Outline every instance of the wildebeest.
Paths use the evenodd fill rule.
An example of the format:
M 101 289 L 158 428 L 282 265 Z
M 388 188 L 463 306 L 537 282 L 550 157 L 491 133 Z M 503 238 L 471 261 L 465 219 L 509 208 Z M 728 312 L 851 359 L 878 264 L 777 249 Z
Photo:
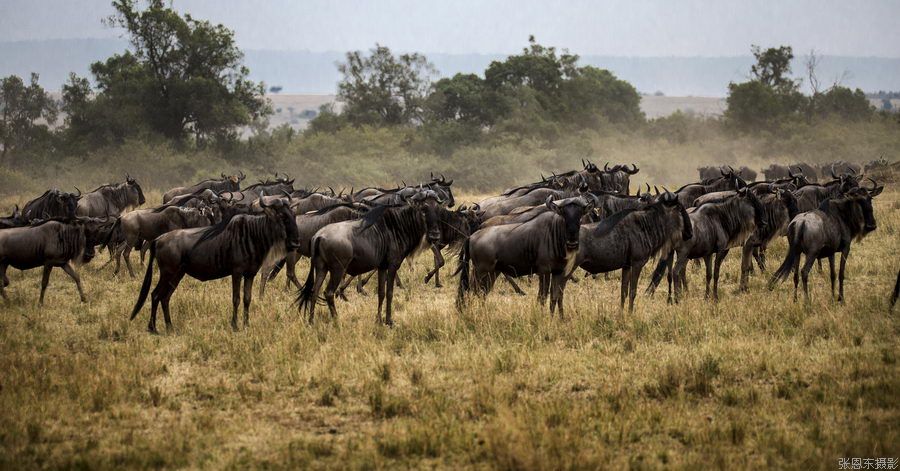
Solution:
M 37 198 L 26 203 L 22 209 L 22 218 L 26 221 L 31 221 L 37 219 L 45 219 L 54 218 L 71 219 L 75 218 L 78 201 L 81 196 L 81 191 L 76 188 L 78 194 L 69 193 L 56 189 L 49 190 Z
M 765 212 L 766 226 L 756 228 L 748 240 L 744 243 L 742 251 L 741 274 L 739 288 L 742 292 L 747 290 L 747 278 L 751 270 L 752 257 L 756 257 L 760 270 L 765 271 L 765 259 L 768 243 L 776 237 L 785 235 L 789 222 L 799 213 L 796 198 L 791 191 L 780 189 L 775 189 L 770 193 L 758 196 Z
M 184 208 L 171 206 L 158 209 L 151 209 L 135 211 L 123 215 L 117 223 L 121 228 L 125 241 L 117 247 L 115 252 L 116 264 L 115 274 L 119 274 L 120 264 L 120 259 L 124 259 L 126 267 L 130 276 L 135 277 L 130 261 L 130 251 L 143 241 L 152 241 L 163 234 L 174 230 L 208 226 L 215 222 L 212 210 L 206 207 L 198 208 Z
M 772 181 L 789 177 L 790 169 L 788 166 L 779 164 L 772 163 L 767 167 L 761 170 L 764 176 L 765 180 Z
M 162 235 L 151 243 L 148 265 L 139 296 L 131 315 L 132 320 L 137 316 L 146 300 L 152 280 L 154 258 L 159 266 L 160 277 L 152 294 L 152 304 L 148 331 L 156 333 L 156 318 L 157 308 L 161 303 L 167 330 L 172 328 L 169 307 L 169 300 L 183 277 L 188 275 L 203 282 L 230 276 L 232 280 L 232 314 L 231 325 L 234 330 L 238 329 L 237 318 L 238 306 L 241 299 L 241 284 L 243 280 L 243 322 L 245 327 L 249 325 L 249 313 L 254 279 L 261 267 L 282 256 L 285 251 L 293 250 L 298 245 L 298 234 L 294 216 L 289 207 L 277 199 L 271 206 L 264 205 L 261 214 L 238 214 L 213 226 L 175 230 Z
M 721 176 L 722 166 L 703 166 L 697 168 L 699 176 L 700 181 L 710 180 Z
M 22 216 L 21 212 L 19 208 L 17 204 L 10 216 L 0 218 L 0 229 L 25 226 L 27 223 Z
M 216 193 L 231 192 L 236 192 L 240 190 L 240 184 L 246 177 L 242 171 L 237 175 L 226 176 L 223 172 L 219 179 L 210 179 L 204 180 L 193 185 L 173 188 L 167 191 L 163 196 L 163 204 L 169 203 L 174 198 L 178 196 L 192 194 L 206 190 L 211 190 Z
M 545 203 L 551 211 L 546 212 L 525 223 L 494 226 L 481 229 L 475 232 L 464 245 L 460 259 L 460 277 L 457 302 L 458 308 L 462 308 L 466 295 L 472 286 L 477 294 L 486 295 L 491 289 L 499 273 L 515 277 L 533 274 L 539 275 L 540 286 L 538 294 L 539 303 L 543 304 L 549 294 L 551 315 L 558 306 L 560 318 L 564 315 L 563 296 L 567 278 L 572 271 L 579 246 L 580 226 L 583 216 L 592 209 L 592 200 L 579 196 L 553 201 L 552 196 L 548 196 Z M 470 280 L 469 271 L 470 261 L 472 266 L 472 275 Z
M 770 280 L 768 289 L 773 289 L 775 284 L 783 281 L 794 271 L 794 300 L 797 301 L 798 278 L 802 276 L 805 299 L 809 304 L 808 275 L 813 264 L 817 259 L 828 258 L 829 263 L 832 299 L 835 291 L 835 254 L 841 252 L 838 301 L 844 302 L 844 279 L 846 264 L 853 239 L 860 239 L 877 228 L 871 200 L 884 190 L 873 181 L 872 189 L 858 187 L 846 192 L 841 196 L 826 199 L 818 209 L 797 215 L 788 226 L 788 252 L 783 263 Z M 800 264 L 800 255 L 807 256 L 801 271 Z
M 127 173 L 125 183 L 103 185 L 92 191 L 82 195 L 78 202 L 76 210 L 76 215 L 99 218 L 110 217 L 114 218 L 141 205 L 146 202 L 141 186 Z
M 890 163 L 882 156 L 878 157 L 880 158 L 867 162 L 864 166 L 864 173 L 868 174 L 888 169 L 890 167 Z
M 651 293 L 660 281 L 668 264 L 670 268 L 670 281 L 675 280 L 675 300 L 680 299 L 681 289 L 686 286 L 686 267 L 689 260 L 703 258 L 706 268 L 706 296 L 710 297 L 710 281 L 713 281 L 712 296 L 714 300 L 718 300 L 718 284 L 720 267 L 730 249 L 744 244 L 756 228 L 765 227 L 765 211 L 756 195 L 745 187 L 739 190 L 732 196 L 727 196 L 720 200 L 705 203 L 689 212 L 694 237 L 689 240 L 681 241 L 676 244 L 673 252 L 659 261 L 648 289 Z M 677 256 L 673 268 L 671 268 L 673 256 Z
M 793 170 L 795 169 L 799 171 L 806 178 L 808 182 L 813 183 L 817 183 L 819 179 L 820 175 L 824 177 L 825 173 L 821 173 L 813 166 L 803 162 L 799 162 L 789 166 L 789 174 L 794 174 Z
M 685 185 L 675 191 L 680 203 L 686 208 L 691 207 L 694 201 L 699 197 L 707 193 L 719 191 L 735 190 L 747 186 L 746 182 L 730 168 L 727 170 L 723 168 L 720 171 L 720 176 L 711 180 Z
M 843 175 L 860 175 L 862 167 L 859 164 L 848 162 L 841 160 L 836 161 L 824 164 L 820 167 L 822 175 L 842 176 Z
M 688 214 L 673 193 L 666 192 L 656 202 L 642 207 L 623 210 L 597 223 L 582 225 L 580 231 L 580 242 L 575 264 L 592 274 L 603 273 L 622 269 L 620 301 L 620 310 L 623 308 L 627 296 L 629 301 L 629 310 L 633 310 L 637 285 L 642 269 L 649 259 L 659 253 L 668 253 L 678 240 L 689 240 L 692 236 L 692 226 Z
M 604 172 L 600 175 L 602 183 L 601 190 L 612 191 L 616 191 L 624 195 L 630 194 L 630 176 L 638 173 L 639 169 L 634 163 L 630 170 L 627 164 L 623 165 L 616 165 L 610 169 L 607 163 L 604 167 Z
M 282 266 L 286 269 L 286 275 L 288 286 L 292 283 L 299 290 L 301 286 L 295 274 L 295 265 L 301 256 L 309 258 L 311 254 L 310 249 L 310 242 L 315 234 L 322 228 L 330 224 L 357 219 L 368 211 L 369 207 L 361 204 L 353 203 L 339 203 L 299 215 L 295 217 L 298 230 L 298 246 L 293 250 L 286 253 L 284 261 L 279 261 L 270 273 L 261 280 L 260 295 L 264 294 L 266 283 L 275 277 Z
M 392 304 L 394 284 L 397 271 L 405 259 L 425 247 L 426 240 L 431 243 L 440 241 L 439 213 L 446 210 L 441 204 L 435 192 L 427 190 L 410 197 L 409 203 L 397 206 L 375 206 L 361 220 L 340 222 L 325 226 L 314 235 L 310 243 L 311 253 L 311 265 L 306 281 L 297 297 L 300 312 L 307 310 L 310 322 L 314 321 L 315 305 L 326 275 L 330 275 L 324 294 L 332 318 L 338 316 L 333 299 L 345 274 L 352 277 L 377 270 L 378 282 L 378 303 L 377 322 L 392 325 Z M 386 299 L 385 315 L 382 321 L 382 307 Z
M 508 214 L 517 208 L 524 207 L 536 206 L 543 203 L 549 198 L 556 200 L 577 196 L 580 194 L 578 189 L 574 191 L 568 190 L 556 190 L 548 188 L 536 188 L 528 192 L 517 196 L 511 196 L 497 199 L 491 198 L 478 203 L 483 214 L 482 217 L 487 220 L 495 216 Z
M 220 193 L 221 197 L 232 200 L 236 205 L 243 206 L 250 206 L 263 195 L 278 195 L 289 194 L 294 191 L 293 186 L 294 180 L 286 175 L 280 178 L 276 175 L 276 180 L 261 181 L 258 183 L 238 191 L 229 191 Z
M 440 269 L 446 264 L 441 251 L 446 247 L 450 247 L 451 251 L 457 251 L 469 236 L 479 228 L 481 217 L 481 211 L 476 203 L 471 207 L 461 206 L 455 211 L 446 211 L 440 212 L 438 222 L 441 233 L 440 241 L 431 243 L 431 248 L 434 258 L 434 268 L 425 275 L 424 283 L 428 283 L 433 276 L 436 288 L 442 287 L 440 280 Z
M 737 174 L 747 182 L 752 182 L 756 180 L 757 176 L 757 172 L 753 170 L 746 166 L 742 166 L 738 169 Z
M 811 211 L 819 207 L 823 201 L 829 198 L 837 196 L 858 186 L 859 179 L 863 176 L 854 177 L 842 175 L 824 184 L 809 184 L 797 189 L 794 193 L 797 199 L 798 208 L 800 212 L 804 212 Z
M 94 254 L 95 229 L 88 226 L 89 222 L 78 219 L 47 219 L 27 226 L 4 229 L 0 233 L 0 293 L 5 301 L 9 300 L 4 288 L 10 283 L 5 273 L 9 266 L 23 271 L 43 266 L 39 303 L 43 304 L 45 291 L 48 285 L 51 272 L 54 267 L 60 267 L 74 280 L 82 302 L 86 302 L 86 297 L 83 290 L 80 278 L 74 267 L 90 260 Z

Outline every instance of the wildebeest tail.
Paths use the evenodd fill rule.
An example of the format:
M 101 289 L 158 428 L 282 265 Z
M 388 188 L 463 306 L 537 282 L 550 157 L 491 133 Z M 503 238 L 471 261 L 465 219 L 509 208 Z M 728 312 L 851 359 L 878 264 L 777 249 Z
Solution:
M 776 283 L 784 281 L 789 276 L 800 257 L 801 253 L 801 247 L 804 228 L 804 224 L 797 225 L 791 224 L 788 228 L 788 234 L 789 248 L 784 261 L 778 269 L 773 275 L 768 284 L 769 290 L 773 289 Z
M 267 281 L 271 281 L 275 279 L 280 271 L 284 266 L 286 262 L 286 258 L 282 258 L 277 262 L 276 262 L 269 274 L 267 276 Z
M 108 247 L 112 240 L 116 231 L 120 228 L 121 224 L 121 217 L 119 217 L 110 229 L 107 236 L 103 242 L 102 246 Z
M 665 274 L 668 265 L 669 257 L 674 256 L 674 252 L 670 252 L 664 257 L 660 257 L 656 267 L 652 273 L 650 282 L 644 292 L 648 295 L 653 295 L 660 282 Z
M 156 243 L 154 240 L 150 245 L 150 253 L 146 272 L 136 304 L 131 314 L 130 320 L 133 320 L 141 310 L 145 302 L 150 289 L 150 286 L 152 282 L 153 269 L 153 265 L 155 257 L 156 247 Z
M 317 260 L 319 256 L 318 248 L 320 239 L 316 237 L 312 241 L 309 273 L 305 282 L 299 291 L 296 301 L 298 305 L 298 310 L 302 312 L 306 306 L 316 302 L 314 290 L 315 278 L 315 268 Z
M 470 248 L 470 239 L 467 238 L 463 244 L 459 256 L 459 262 L 457 271 L 459 272 L 459 281 L 456 305 L 458 310 L 462 310 L 465 300 L 466 293 L 470 290 L 469 268 Z

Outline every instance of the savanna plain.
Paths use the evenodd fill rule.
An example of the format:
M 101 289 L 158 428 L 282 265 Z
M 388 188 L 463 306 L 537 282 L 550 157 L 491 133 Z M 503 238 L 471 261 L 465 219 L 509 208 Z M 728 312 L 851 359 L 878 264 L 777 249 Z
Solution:
M 236 333 L 230 330 L 230 284 L 228 279 L 205 283 L 186 278 L 172 300 L 175 330 L 156 337 L 146 333 L 147 307 L 133 323 L 128 320 L 142 278 L 113 277 L 104 252 L 80 270 L 90 301 L 78 304 L 74 283 L 56 269 L 43 308 L 37 306 L 40 271 L 9 271 L 11 303 L 0 309 L 0 468 L 314 468 L 369 469 L 402 467 L 511 469 L 700 468 L 761 467 L 835 469 L 843 457 L 896 457 L 900 452 L 900 368 L 897 363 L 899 322 L 887 305 L 900 262 L 900 194 L 891 186 L 874 202 L 878 229 L 853 246 L 848 268 L 846 305 L 831 302 L 826 271 L 811 273 L 812 304 L 792 303 L 790 281 L 770 292 L 764 287 L 768 275 L 754 274 L 748 294 L 736 293 L 740 253 L 734 249 L 725 262 L 719 304 L 702 299 L 702 270 L 689 266 L 690 293 L 679 305 L 666 305 L 665 295 L 639 296 L 634 313 L 618 312 L 619 277 L 582 277 L 566 289 L 566 319 L 552 316 L 534 300 L 538 282 L 521 281 L 529 296 L 519 297 L 502 281 L 486 299 L 458 313 L 454 307 L 457 279 L 450 276 L 457 261 L 449 256 L 439 289 L 421 282 L 433 262 L 426 251 L 400 270 L 406 288 L 395 290 L 395 328 L 375 325 L 375 293 L 364 296 L 348 290 L 349 302 L 339 302 L 336 321 L 322 315 L 310 326 L 299 313 L 281 275 L 261 297 L 255 289 L 249 328 Z M 769 268 L 782 260 L 787 244 L 781 239 L 769 249 Z M 160 200 L 160 190 L 147 191 L 148 202 Z M 297 274 L 304 279 L 309 262 L 301 261 Z M 478 200 L 464 194 L 457 201 Z

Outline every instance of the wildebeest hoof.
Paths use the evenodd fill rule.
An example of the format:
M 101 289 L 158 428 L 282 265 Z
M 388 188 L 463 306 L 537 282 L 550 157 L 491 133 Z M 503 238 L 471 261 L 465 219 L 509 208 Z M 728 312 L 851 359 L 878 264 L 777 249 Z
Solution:
M 148 331 L 149 334 L 154 335 L 160 335 L 157 329 L 155 328 L 148 327 L 147 331 Z
M 441 288 L 445 285 L 438 283 L 436 283 L 435 286 L 435 288 Z

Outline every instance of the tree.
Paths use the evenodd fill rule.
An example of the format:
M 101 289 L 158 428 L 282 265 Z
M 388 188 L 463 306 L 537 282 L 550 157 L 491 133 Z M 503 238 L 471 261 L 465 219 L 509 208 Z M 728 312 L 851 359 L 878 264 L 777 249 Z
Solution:
M 507 111 L 507 103 L 478 76 L 474 74 L 456 74 L 453 78 L 442 78 L 434 84 L 432 93 L 428 96 L 426 106 L 428 113 L 429 120 L 445 122 L 455 121 L 479 127 L 487 127 L 493 125 L 499 117 L 505 115 Z
M 271 106 L 264 96 L 264 86 L 248 80 L 249 70 L 242 65 L 243 54 L 236 45 L 233 32 L 226 27 L 195 19 L 189 15 L 182 16 L 159 0 L 148 0 L 146 9 L 138 10 L 135 0 L 116 0 L 112 3 L 116 13 L 106 20 L 107 24 L 124 28 L 128 34 L 132 50 L 92 64 L 91 70 L 98 91 L 92 100 L 84 100 L 84 83 L 77 78 L 70 80 L 67 106 L 107 123 L 119 123 L 119 127 L 108 138 L 121 138 L 120 133 L 147 129 L 180 142 L 192 134 L 199 146 L 211 139 L 228 139 L 236 136 L 236 127 L 248 125 L 271 113 Z
M 350 124 L 358 126 L 363 125 L 404 125 L 420 122 L 422 118 L 423 102 L 430 88 L 430 77 L 437 72 L 422 54 L 415 53 L 396 56 L 387 47 L 377 44 L 368 57 L 359 51 L 347 52 L 346 62 L 339 64 L 337 69 L 344 76 L 338 85 L 338 99 L 344 103 L 343 113 Z
M 765 130 L 774 131 L 786 120 L 799 115 L 806 105 L 807 100 L 799 91 L 799 83 L 787 77 L 791 72 L 790 63 L 793 58 L 792 47 L 784 46 L 763 50 L 754 44 L 751 49 L 757 61 L 751 68 L 751 80 L 738 84 L 730 83 L 725 114 L 726 122 L 734 128 L 743 130 L 756 131 Z
M 3 78 L 0 82 L 0 143 L 4 147 L 0 153 L 0 162 L 6 162 L 8 155 L 12 150 L 26 146 L 34 141 L 37 137 L 48 133 L 48 125 L 56 122 L 58 111 L 55 101 L 49 95 L 38 83 L 39 75 L 32 72 L 30 82 L 27 86 L 20 77 L 13 75 Z M 43 119 L 46 123 L 37 123 L 38 119 Z

